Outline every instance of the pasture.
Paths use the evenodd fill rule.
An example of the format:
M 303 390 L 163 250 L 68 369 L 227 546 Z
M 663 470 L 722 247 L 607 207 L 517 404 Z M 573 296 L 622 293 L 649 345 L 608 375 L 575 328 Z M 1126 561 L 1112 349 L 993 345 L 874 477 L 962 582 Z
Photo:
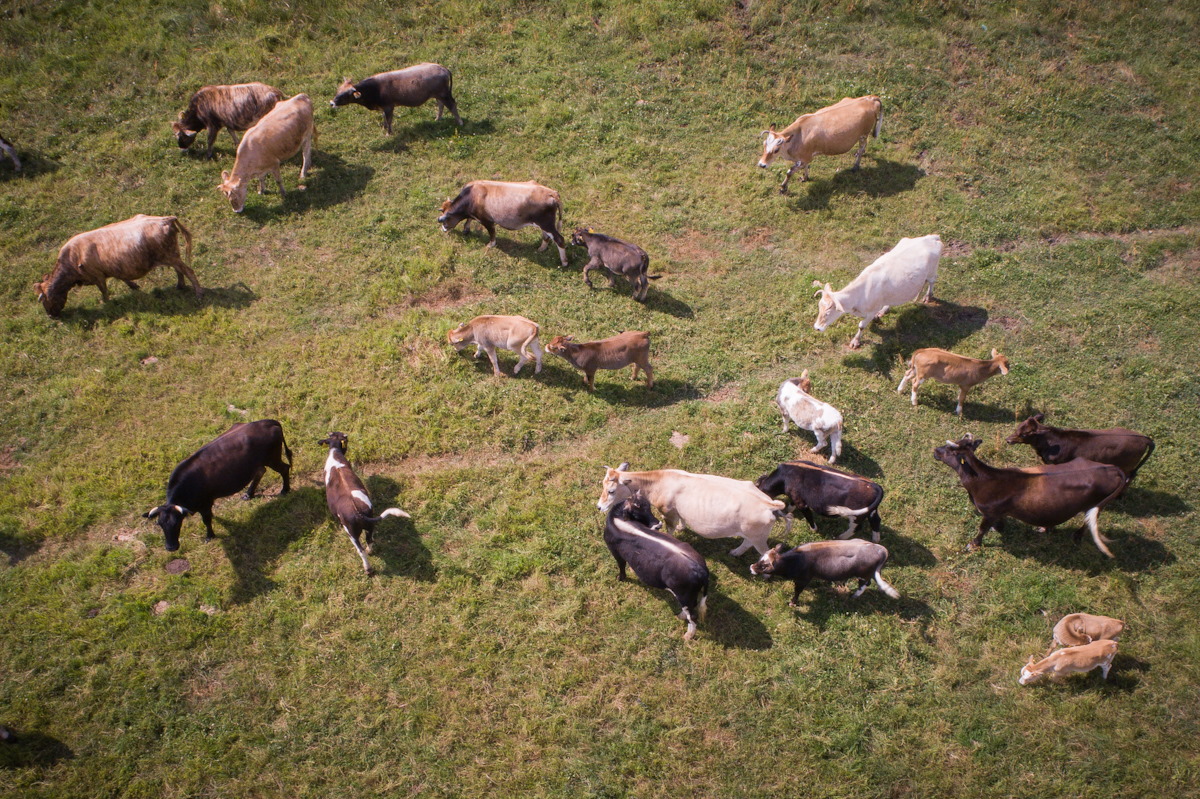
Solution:
M 1200 794 L 1200 603 L 1197 491 L 1200 487 L 1200 125 L 1200 8 L 1192 1 L 1141 9 L 1137 3 L 595 0 L 549 4 L 459 0 L 426 4 L 261 0 L 8 1 L 0 9 L 0 132 L 19 148 L 25 171 L 0 171 L 0 720 L 22 739 L 0 747 L 0 783 L 10 797 L 636 796 L 1097 797 Z M 682 536 L 706 557 L 713 579 L 707 620 L 689 643 L 668 594 L 618 580 L 595 505 L 604 465 L 684 469 L 751 480 L 812 447 L 811 433 L 779 430 L 777 386 L 802 371 L 847 420 L 841 466 L 880 483 L 888 579 L 902 598 L 816 583 L 789 609 L 790 583 L 756 581 L 732 540 Z M 980 517 L 933 447 L 970 431 L 991 464 L 1033 466 L 1032 450 L 1003 443 L 1018 421 L 1039 410 L 1061 427 L 1129 427 L 1154 436 L 1158 448 L 1129 489 L 1098 518 L 1116 556 L 1013 522 L 967 554 Z M 305 191 L 296 191 L 298 158 L 282 167 L 287 196 L 251 194 L 239 216 L 216 188 L 235 151 L 222 130 L 214 162 L 176 147 L 169 125 L 200 85 L 258 80 L 313 98 L 319 140 Z M 565 271 L 532 231 L 442 234 L 435 222 L 440 202 L 477 178 L 541 182 L 561 192 L 565 233 L 581 224 L 642 245 L 659 279 L 639 305 L 627 286 L 586 288 L 580 247 Z M 60 321 L 48 319 L 31 291 L 70 236 L 138 213 L 178 215 L 196 237 L 192 265 L 207 293 L 199 301 L 160 269 L 102 305 L 94 287 L 73 290 Z M 269 471 L 262 499 L 218 501 L 214 542 L 189 518 L 176 554 L 142 513 L 161 502 L 173 466 L 236 421 L 280 419 L 295 457 L 290 495 Z M 542 374 L 502 378 L 445 343 L 447 329 L 483 313 L 520 314 L 583 341 L 637 328 L 651 333 L 655 388 L 601 371 L 593 394 L 566 361 L 548 354 Z M 930 233 L 945 242 L 934 305 L 894 309 L 848 351 L 856 319 L 814 332 L 813 279 L 840 287 L 902 237 Z M 763 129 L 841 99 L 871 93 L 883 98 L 884 127 L 852 174 L 852 154 L 820 158 L 780 196 L 783 167 L 756 169 Z M 374 111 L 327 107 L 340 81 L 427 60 L 450 67 L 463 128 L 432 108 L 397 109 L 391 137 Z M 1046 651 L 1054 621 L 1078 610 L 1126 620 L 1112 674 L 1022 688 L 1016 678 L 1029 655 Z M 379 524 L 371 578 L 325 508 L 320 440 L 334 429 L 349 434 L 349 456 L 380 508 L 397 505 L 413 517 Z M 1008 356 L 1012 370 L 973 389 L 959 421 L 953 387 L 926 384 L 916 409 L 897 389 L 908 355 L 920 346 Z M 842 520 L 820 519 L 818 535 L 798 522 L 788 544 L 843 531 Z

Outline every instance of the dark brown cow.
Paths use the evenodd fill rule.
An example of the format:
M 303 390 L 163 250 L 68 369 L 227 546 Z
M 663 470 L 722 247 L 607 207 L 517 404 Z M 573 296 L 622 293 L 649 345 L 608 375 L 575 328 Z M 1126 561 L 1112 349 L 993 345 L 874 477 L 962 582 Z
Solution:
M 1058 428 L 1044 424 L 1044 414 L 1039 413 L 1023 421 L 1006 440 L 1009 444 L 1025 443 L 1031 446 L 1043 463 L 1052 464 L 1064 463 L 1075 458 L 1085 458 L 1094 462 L 1110 464 L 1122 469 L 1130 482 L 1155 449 L 1155 443 L 1151 437 L 1122 427 L 1099 430 Z
M 597 232 L 591 228 L 580 227 L 575 230 L 571 240 L 572 245 L 586 247 L 590 259 L 584 268 L 583 275 L 586 286 L 593 288 L 588 274 L 595 269 L 605 269 L 608 273 L 609 286 L 614 288 L 616 274 L 627 278 L 633 287 L 633 299 L 644 303 L 649 287 L 649 280 L 658 280 L 662 275 L 648 275 L 649 256 L 641 247 Z
M 847 539 L 854 535 L 860 519 L 866 519 L 873 533 L 872 538 L 877 543 L 880 537 L 881 521 L 878 508 L 884 497 L 884 490 L 878 484 L 865 478 L 820 464 L 802 460 L 782 463 L 774 470 L 755 481 L 755 486 L 769 497 L 787 496 L 792 506 L 789 512 L 800 511 L 813 531 L 817 529 L 813 513 L 828 517 L 838 516 L 849 520 L 849 526 L 838 538 Z
M 882 578 L 880 571 L 889 557 L 888 550 L 879 544 L 853 539 L 845 541 L 825 541 L 803 544 L 785 552 L 785 545 L 780 544 L 764 553 L 758 562 L 749 567 L 755 576 L 776 577 L 794 580 L 794 592 L 788 606 L 797 607 L 800 592 L 814 579 L 841 582 L 856 578 L 860 585 L 852 596 L 856 598 L 863 594 L 873 578 L 881 590 L 893 599 L 899 599 L 899 592 Z
M 1126 484 L 1124 473 L 1117 467 L 1078 458 L 1064 464 L 1055 464 L 1021 469 L 993 467 L 979 460 L 975 453 L 981 441 L 968 435 L 956 442 L 948 441 L 945 446 L 935 448 L 934 457 L 953 468 L 983 519 L 977 535 L 967 549 L 979 547 L 988 528 L 1000 531 L 1004 517 L 1009 516 L 1045 531 L 1063 523 L 1080 513 L 1085 513 L 1085 525 L 1090 531 L 1097 547 L 1107 556 L 1113 557 L 1098 529 L 1097 520 L 1099 511 L 1122 492 Z M 1074 536 L 1077 542 L 1084 527 L 1080 527 Z
M 48 315 L 55 318 L 60 315 L 70 289 L 79 285 L 94 285 L 100 290 L 103 302 L 108 300 L 107 282 L 109 278 L 119 279 L 135 290 L 140 288 L 134 281 L 161 264 L 171 266 L 177 273 L 177 287 L 183 290 L 185 277 L 190 281 L 198 298 L 203 294 L 195 274 L 180 255 L 177 234 L 182 232 L 187 244 L 187 257 L 191 258 L 191 234 L 175 216 L 156 217 L 139 214 L 131 218 L 76 235 L 66 242 L 61 249 L 53 271 L 33 286 Z
M 461 220 L 477 220 L 489 234 L 488 248 L 496 245 L 495 225 L 510 230 L 515 230 L 528 226 L 536 226 L 541 230 L 543 240 L 538 252 L 545 250 L 548 241 L 553 240 L 559 251 L 561 265 L 565 268 L 568 264 L 564 239 L 558 227 L 562 213 L 562 204 L 558 192 L 532 181 L 522 183 L 479 180 L 467 184 L 454 199 L 445 201 L 440 208 L 442 212 L 437 221 L 445 232 L 451 231 Z
M 280 90 L 262 83 L 255 82 L 246 84 L 205 86 L 198 90 L 190 99 L 188 106 L 171 125 L 178 145 L 184 151 L 193 144 L 200 130 L 207 130 L 208 138 L 206 157 L 212 160 L 215 140 L 222 127 L 227 128 L 236 148 L 239 141 L 236 132 L 248 130 L 285 96 Z
M 366 575 L 373 573 L 366 557 L 373 547 L 375 526 L 386 517 L 411 517 L 399 508 L 388 508 L 377 516 L 371 516 L 372 504 L 364 485 L 354 472 L 346 457 L 348 438 L 344 433 L 334 431 L 317 443 L 330 448 L 324 469 L 327 504 L 331 513 L 349 536 L 362 561 Z M 365 548 L 360 542 L 360 535 L 365 538 Z
M 434 63 L 423 63 L 399 70 L 376 74 L 354 84 L 348 76 L 344 80 L 330 104 L 333 109 L 348 104 L 359 104 L 370 110 L 381 110 L 383 114 L 383 128 L 389 136 L 392 132 L 393 111 L 396 106 L 417 107 L 434 98 L 437 104 L 436 120 L 442 119 L 443 109 L 449 109 L 459 126 L 463 124 L 452 95 L 452 76 L 449 69 Z
M 600 369 L 617 370 L 633 364 L 632 379 L 637 380 L 639 367 L 645 372 L 647 388 L 653 388 L 653 372 L 649 362 L 649 333 L 642 331 L 627 331 L 606 339 L 588 342 L 575 342 L 571 336 L 556 336 L 547 346 L 547 351 L 562 357 L 574 366 L 584 372 L 586 388 L 593 391 L 595 372 Z

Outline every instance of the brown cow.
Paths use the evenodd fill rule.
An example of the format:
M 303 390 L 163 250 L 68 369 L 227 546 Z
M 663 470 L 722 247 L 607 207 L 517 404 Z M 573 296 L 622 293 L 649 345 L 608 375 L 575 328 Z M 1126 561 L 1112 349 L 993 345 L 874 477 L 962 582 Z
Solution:
M 650 338 L 648 333 L 643 331 L 627 331 L 606 339 L 581 343 L 574 342 L 572 336 L 556 336 L 547 346 L 547 351 L 561 356 L 574 366 L 584 372 L 585 384 L 589 391 L 594 389 L 594 373 L 599 369 L 616 370 L 632 364 L 632 379 L 637 380 L 639 367 L 645 372 L 647 388 L 653 388 L 653 374 L 649 359 Z
M 275 177 L 281 197 L 284 193 L 280 170 L 280 163 L 303 151 L 300 179 L 304 180 L 311 165 L 311 151 L 316 134 L 311 101 L 307 95 L 300 94 L 279 103 L 246 133 L 238 147 L 233 172 L 222 171 L 222 184 L 218 187 L 229 200 L 234 211 L 238 213 L 243 211 L 249 182 L 258 177 L 258 193 L 263 194 L 265 176 L 269 173 Z
M 423 63 L 398 70 L 374 75 L 355 83 L 348 77 L 344 78 L 329 106 L 334 109 L 347 104 L 359 104 L 370 110 L 381 110 L 383 114 L 382 126 L 389 136 L 392 132 L 393 111 L 396 106 L 417 107 L 432 99 L 436 100 L 437 108 L 435 121 L 441 120 L 444 108 L 451 112 L 459 126 L 463 124 L 452 94 L 452 76 L 450 70 L 443 66 L 433 63 Z
M 1085 458 L 1096 462 L 1115 465 L 1127 475 L 1130 482 L 1155 449 L 1155 443 L 1149 436 L 1123 428 L 1097 430 L 1058 428 L 1044 424 L 1045 415 L 1039 413 L 1023 421 L 1005 441 L 1010 444 L 1022 443 L 1031 445 L 1043 463 L 1063 463 L 1076 458 Z
M 445 232 L 451 231 L 462 219 L 479 221 L 489 234 L 488 248 L 496 245 L 495 225 L 512 231 L 527 226 L 540 227 L 543 240 L 538 252 L 545 250 L 548 241 L 553 240 L 558 248 L 561 264 L 564 268 L 568 265 L 564 239 L 558 227 L 562 213 L 562 204 L 558 192 L 532 181 L 521 183 L 481 180 L 468 183 L 454 199 L 445 201 L 441 206 L 442 213 L 437 220 Z
M 778 156 L 795 162 L 786 174 L 779 193 L 786 193 L 791 174 L 798 168 L 802 168 L 802 181 L 808 181 L 808 166 L 814 156 L 843 154 L 859 144 L 852 169 L 857 172 L 869 135 L 879 136 L 883 119 L 882 105 L 879 96 L 870 95 L 857 98 L 845 98 L 835 104 L 801 116 L 785 129 L 777 133 L 772 125 L 762 134 L 765 138 L 763 154 L 758 163 L 758 167 L 765 168 Z
M 120 279 L 134 291 L 140 288 L 134 281 L 161 264 L 171 266 L 177 273 L 177 287 L 183 290 L 185 276 L 190 282 L 198 298 L 203 292 L 193 271 L 180 256 L 177 234 L 182 233 L 186 239 L 187 256 L 190 261 L 192 248 L 191 234 L 175 216 L 137 216 L 76 235 L 61 247 L 53 273 L 43 276 L 42 281 L 34 284 L 34 288 L 48 315 L 55 318 L 60 315 L 70 289 L 79 285 L 96 285 L 105 303 L 108 299 L 107 282 L 109 278 Z
M 247 130 L 274 107 L 284 96 L 280 90 L 262 83 L 255 82 L 246 84 L 205 86 L 198 90 L 190 99 L 188 106 L 171 125 L 178 145 L 184 151 L 192 145 L 201 129 L 206 129 L 208 134 L 206 158 L 212 159 L 215 140 L 222 127 L 227 129 L 236 146 L 240 143 L 236 132 Z
M 906 383 L 911 380 L 911 398 L 913 407 L 917 406 L 917 389 L 927 379 L 958 386 L 959 392 L 956 413 L 961 417 L 966 396 L 971 388 L 998 373 L 1005 375 L 1009 372 L 1008 359 L 993 348 L 990 359 L 978 359 L 966 357 L 938 348 L 923 348 L 913 352 L 908 368 L 897 389 L 898 393 L 902 392 Z

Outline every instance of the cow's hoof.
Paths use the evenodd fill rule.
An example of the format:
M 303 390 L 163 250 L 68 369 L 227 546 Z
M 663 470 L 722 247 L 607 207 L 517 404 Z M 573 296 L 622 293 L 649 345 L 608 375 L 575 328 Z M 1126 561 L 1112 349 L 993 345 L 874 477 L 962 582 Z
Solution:
M 791 608 L 796 608 L 798 609 L 800 607 L 796 602 L 789 600 L 788 605 Z
M 241 499 L 245 501 L 253 498 L 253 495 L 249 493 L 244 493 L 241 495 Z

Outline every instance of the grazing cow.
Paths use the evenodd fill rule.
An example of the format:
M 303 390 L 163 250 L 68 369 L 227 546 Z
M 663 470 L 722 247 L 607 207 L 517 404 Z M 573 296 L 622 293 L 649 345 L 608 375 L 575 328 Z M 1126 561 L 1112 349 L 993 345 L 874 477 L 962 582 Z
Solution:
M 20 172 L 22 168 L 21 162 L 17 154 L 14 146 L 0 135 L 0 152 L 12 162 L 15 172 Z
M 766 168 L 778 157 L 793 161 L 780 188 L 780 193 L 786 193 L 789 180 L 796 168 L 802 168 L 802 181 L 807 181 L 809 164 L 815 155 L 839 155 L 847 152 L 859 143 L 852 170 L 858 171 L 868 136 L 879 137 L 883 120 L 882 104 L 878 96 L 869 95 L 857 98 L 845 98 L 835 104 L 801 116 L 782 131 L 776 132 L 773 124 L 762 134 L 765 140 L 763 153 L 758 163 L 759 168 Z
M 464 232 L 470 220 L 478 221 L 489 234 L 488 248 L 496 245 L 495 225 L 499 225 L 508 230 L 515 230 L 528 226 L 537 226 L 541 231 L 543 240 L 538 252 L 545 250 L 549 241 L 553 240 L 558 249 L 561 265 L 565 268 L 568 264 L 564 238 L 558 228 L 562 213 L 562 204 L 558 192 L 532 181 L 522 183 L 479 180 L 468 183 L 454 199 L 445 201 L 441 206 L 442 213 L 437 220 L 445 232 L 451 231 L 461 220 L 468 220 L 464 227 Z
M 626 499 L 613 505 L 608 514 L 604 531 L 604 540 L 617 563 L 619 581 L 626 581 L 626 564 L 631 565 L 640 582 L 651 587 L 667 589 L 681 605 L 680 618 L 688 623 L 684 640 L 691 640 L 695 634 L 698 621 L 704 621 L 709 583 L 709 571 L 703 558 L 693 547 L 661 531 L 661 524 L 653 516 L 650 503 L 641 493 L 635 493 Z
M 205 86 L 192 95 L 187 108 L 180 113 L 177 121 L 171 123 L 180 150 L 186 150 L 193 144 L 200 130 L 207 130 L 208 138 L 206 158 L 213 159 L 215 140 L 222 127 L 227 129 L 236 147 L 239 143 L 237 132 L 247 130 L 274 107 L 284 96 L 280 90 L 262 83 L 255 82 L 245 84 Z
M 392 134 L 393 111 L 396 106 L 417 107 L 432 99 L 436 100 L 437 108 L 435 121 L 441 120 L 444 108 L 451 112 L 459 126 L 463 125 L 455 102 L 452 96 L 452 76 L 449 69 L 434 63 L 423 63 L 399 70 L 376 74 L 356 83 L 346 76 L 329 105 L 334 109 L 349 104 L 359 104 L 372 111 L 383 110 L 382 127 L 388 135 Z
M 504 376 L 500 369 L 495 350 L 500 349 L 518 352 L 519 358 L 514 370 L 514 376 L 530 360 L 529 349 L 533 351 L 536 361 L 535 374 L 542 370 L 543 351 L 537 338 L 540 328 L 538 324 L 522 316 L 482 315 L 461 324 L 447 333 L 447 339 L 458 352 L 470 344 L 475 344 L 476 349 L 473 357 L 477 359 L 482 352 L 486 352 L 492 364 L 494 375 L 498 377 Z
M 817 530 L 813 512 L 828 517 L 842 517 L 849 520 L 849 527 L 838 538 L 847 539 L 855 534 L 860 518 L 866 518 L 871 528 L 873 541 L 878 542 L 880 538 L 881 519 L 878 510 L 884 495 L 883 489 L 876 483 L 865 478 L 807 461 L 783 462 L 771 472 L 755 480 L 755 486 L 769 497 L 786 496 L 792 505 L 788 513 L 800 510 L 812 530 Z
M 785 517 L 783 510 L 785 503 L 767 497 L 750 482 L 715 475 L 695 474 L 673 469 L 637 472 L 628 471 L 629 463 L 624 463 L 615 469 L 607 467 L 598 504 L 599 510 L 606 511 L 639 490 L 663 516 L 669 531 L 681 531 L 685 526 L 705 538 L 742 537 L 743 542 L 729 553 L 738 557 L 753 545 L 760 553 L 767 552 L 767 540 L 773 521 Z
M 888 550 L 879 544 L 854 539 L 843 541 L 825 541 L 803 544 L 785 552 L 785 545 L 780 544 L 765 553 L 749 570 L 756 576 L 777 577 L 794 580 L 794 593 L 788 606 L 797 607 L 800 592 L 814 579 L 822 579 L 831 582 L 841 582 L 855 578 L 859 580 L 859 587 L 852 596 L 858 598 L 874 580 L 885 594 L 894 599 L 900 598 L 898 592 L 882 578 L 880 571 L 889 556 Z
M 586 247 L 590 259 L 584 268 L 583 275 L 586 285 L 590 288 L 594 287 L 588 275 L 593 269 L 605 269 L 608 273 L 609 286 L 614 288 L 616 274 L 627 278 L 633 287 L 633 299 L 644 303 L 649 287 L 649 280 L 658 280 L 662 275 L 648 275 L 649 256 L 641 247 L 606 235 L 597 233 L 591 228 L 580 227 L 575 230 L 571 240 L 572 245 Z
M 1028 663 L 1022 668 L 1019 680 L 1019 685 L 1027 685 L 1047 677 L 1057 680 L 1070 674 L 1090 672 L 1098 667 L 1102 670 L 1102 677 L 1106 679 L 1111 667 L 1112 661 L 1117 651 L 1117 641 L 1101 639 L 1084 645 L 1067 647 L 1056 651 L 1038 662 L 1034 656 L 1030 656 Z
M 1125 488 L 1125 474 L 1116 467 L 1078 458 L 1065 464 L 1046 465 L 1022 469 L 993 467 L 980 460 L 974 452 L 982 441 L 968 435 L 956 442 L 948 440 L 945 446 L 935 448 L 934 457 L 952 468 L 983 518 L 977 535 L 967 548 L 981 547 L 984 534 L 990 529 L 1000 530 L 1004 516 L 1009 516 L 1044 531 L 1064 523 L 1079 513 L 1085 513 L 1085 525 L 1090 531 L 1097 547 L 1108 557 L 1113 557 L 1098 529 L 1098 512 Z M 1075 534 L 1076 542 L 1081 538 L 1083 526 Z
M 289 492 L 292 454 L 286 444 L 281 424 L 275 420 L 267 419 L 248 423 L 238 423 L 179 463 L 170 475 L 165 503 L 143 514 L 143 518 L 156 519 L 164 534 L 166 551 L 176 551 L 179 547 L 179 536 L 182 522 L 189 515 L 199 512 L 206 528 L 206 541 L 215 538 L 212 523 L 212 506 L 216 499 L 232 495 L 245 487 L 242 499 L 251 499 L 268 466 L 279 473 L 283 481 L 281 495 Z
M 1053 641 L 1048 654 L 1053 650 L 1053 642 L 1065 647 L 1084 645 L 1101 639 L 1118 640 L 1126 624 L 1120 619 L 1083 613 L 1074 613 L 1063 617 L 1053 628 Z
M 177 234 L 182 233 L 185 239 L 187 256 L 190 261 L 192 247 L 191 234 L 175 216 L 150 216 L 139 214 L 131 218 L 76 235 L 61 247 L 53 272 L 33 286 L 49 317 L 58 318 L 65 304 L 69 291 L 77 285 L 94 285 L 99 289 L 103 302 L 108 300 L 107 280 L 111 278 L 121 280 L 132 289 L 139 290 L 136 280 L 146 275 L 157 265 L 170 265 L 177 273 L 177 288 L 185 289 L 184 279 L 189 280 L 198 298 L 203 292 L 195 274 L 181 256 Z
M 809 453 L 817 453 L 829 443 L 830 449 L 829 464 L 834 464 L 842 452 L 841 440 L 844 426 L 842 414 L 832 406 L 811 396 L 811 382 L 808 376 L 808 371 L 804 370 L 799 378 L 794 378 L 784 381 L 779 388 L 775 402 L 781 413 L 783 432 L 787 432 L 789 419 L 800 428 L 815 432 L 816 443 Z
M 1121 469 L 1130 482 L 1155 449 L 1155 442 L 1151 437 L 1123 428 L 1113 428 L 1101 430 L 1083 430 L 1053 427 L 1043 424 L 1045 416 L 1039 413 L 1023 421 L 1006 440 L 1009 444 L 1025 443 L 1031 446 L 1043 463 L 1052 464 L 1064 463 L 1075 458 L 1085 458 L 1092 461 L 1114 465 Z
M 372 550 L 375 525 L 388 516 L 411 518 L 409 514 L 398 508 L 388 508 L 376 517 L 371 516 L 372 504 L 365 487 L 351 468 L 346 457 L 348 438 L 343 432 L 330 432 L 328 437 L 319 441 L 319 445 L 330 447 L 324 469 L 328 509 L 350 538 L 362 561 L 366 575 L 373 573 L 366 557 Z M 360 543 L 360 534 L 365 534 L 365 548 Z
M 911 380 L 911 398 L 913 407 L 917 406 L 917 389 L 927 379 L 958 386 L 959 392 L 956 414 L 961 417 L 965 400 L 969 389 L 998 373 L 1005 375 L 1009 372 L 1009 361 L 993 347 L 989 361 L 961 356 L 939 348 L 925 348 L 916 350 L 909 361 L 908 368 L 898 387 L 897 392 L 902 392 L 906 383 Z
M 629 365 L 633 366 L 631 379 L 637 380 L 639 367 L 644 371 L 648 390 L 653 387 L 653 374 L 649 359 L 650 336 L 645 331 L 627 331 L 605 339 L 581 343 L 575 342 L 572 336 L 555 336 L 547 346 L 548 351 L 562 357 L 575 367 L 584 372 L 585 385 L 589 391 L 593 390 L 595 372 L 600 369 L 617 370 Z
M 313 121 L 312 103 L 307 95 L 299 94 L 285 101 L 280 101 L 257 123 L 247 131 L 238 147 L 233 172 L 222 171 L 222 182 L 218 188 L 225 194 L 235 212 L 239 213 L 243 211 L 249 183 L 258 178 L 258 194 L 264 193 L 264 181 L 267 174 L 274 175 L 281 197 L 285 195 L 280 172 L 281 163 L 302 151 L 302 163 L 299 180 L 304 180 L 311 166 L 311 152 L 316 133 Z
M 888 309 L 900 304 L 916 301 L 925 289 L 924 303 L 931 303 L 942 247 L 940 238 L 937 233 L 917 238 L 902 238 L 894 248 L 874 261 L 843 289 L 835 292 L 827 282 L 814 296 L 820 296 L 818 316 L 813 329 L 822 332 L 844 314 L 861 317 L 858 331 L 850 343 L 851 350 L 860 347 L 863 332 L 872 320 L 881 318 Z M 814 281 L 815 286 L 821 286 L 820 281 Z

